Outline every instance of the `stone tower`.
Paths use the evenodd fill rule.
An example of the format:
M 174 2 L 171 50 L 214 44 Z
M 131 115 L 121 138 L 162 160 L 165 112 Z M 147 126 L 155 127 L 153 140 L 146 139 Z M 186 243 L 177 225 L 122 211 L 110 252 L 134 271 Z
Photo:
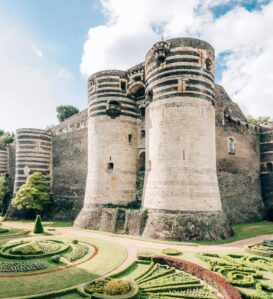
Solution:
M 214 49 L 206 42 L 190 38 L 179 38 L 156 43 L 148 53 L 145 60 L 146 92 L 146 174 L 143 207 L 149 210 L 149 216 L 144 232 L 144 236 L 167 239 L 203 239 L 228 236 L 229 228 L 225 216 L 222 211 L 216 168 L 215 120 L 214 85 Z
M 0 146 L 0 175 L 6 175 L 8 171 L 8 153 L 7 146 L 1 145 Z
M 137 144 L 136 134 L 137 130 L 136 108 L 135 101 L 127 96 L 126 92 L 128 81 L 126 71 L 103 71 L 90 76 L 88 84 L 88 95 L 89 99 L 88 108 L 88 171 L 84 207 L 75 222 L 75 225 L 83 227 L 96 227 L 97 217 L 100 218 L 101 208 L 108 204 L 117 205 L 126 205 L 135 200 L 136 192 Z
M 51 173 L 52 161 L 51 163 L 52 138 L 51 133 L 44 130 L 36 129 L 18 129 L 16 132 L 16 169 L 14 189 L 14 195 L 18 191 L 20 187 L 24 184 L 28 176 L 37 171 L 38 172 L 45 176 L 49 183 L 51 182 Z
M 261 172 L 261 179 L 262 193 L 264 201 L 265 206 L 269 217 L 271 220 L 273 217 L 273 183 L 272 185 L 273 179 L 273 122 L 269 123 L 269 124 L 261 126 L 260 137 L 260 150 Z

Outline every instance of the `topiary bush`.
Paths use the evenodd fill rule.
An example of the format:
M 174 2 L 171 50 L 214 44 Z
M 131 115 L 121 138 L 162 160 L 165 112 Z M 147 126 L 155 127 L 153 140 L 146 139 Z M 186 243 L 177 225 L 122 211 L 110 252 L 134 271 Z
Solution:
M 61 256 L 59 255 L 55 255 L 51 257 L 51 260 L 52 262 L 57 264 L 60 263 L 61 259 Z
M 177 256 L 182 254 L 181 251 L 171 248 L 165 248 L 167 249 L 163 249 L 162 252 L 163 254 L 173 256 Z
M 37 215 L 35 222 L 34 229 L 33 233 L 34 232 L 36 234 L 40 234 L 44 232 L 44 231 L 40 215 Z
M 125 280 L 117 279 L 115 279 L 111 281 L 107 283 L 107 284 L 105 287 L 105 291 L 107 295 L 113 295 L 111 296 L 118 295 L 123 295 L 129 293 L 131 289 L 129 281 Z

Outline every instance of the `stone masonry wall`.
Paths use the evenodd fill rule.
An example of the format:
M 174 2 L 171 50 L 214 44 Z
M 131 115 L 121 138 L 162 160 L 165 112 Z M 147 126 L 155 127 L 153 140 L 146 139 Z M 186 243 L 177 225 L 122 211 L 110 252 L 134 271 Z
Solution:
M 246 119 L 237 104 L 233 103 L 221 86 L 216 86 L 216 137 L 217 159 L 217 170 L 222 203 L 223 209 L 231 223 L 239 223 L 255 221 L 262 218 L 264 209 L 261 195 L 260 178 L 259 128 L 246 123 Z M 228 146 L 229 138 L 235 139 L 235 154 L 229 153 Z
M 52 186 L 52 191 L 54 196 L 55 206 L 54 210 L 52 212 L 52 217 L 55 219 L 62 219 L 73 220 L 82 208 L 85 190 L 87 171 L 87 110 L 85 110 L 71 117 L 52 129 L 53 133 L 53 140 L 52 161 L 53 165 L 52 170 L 53 177 Z

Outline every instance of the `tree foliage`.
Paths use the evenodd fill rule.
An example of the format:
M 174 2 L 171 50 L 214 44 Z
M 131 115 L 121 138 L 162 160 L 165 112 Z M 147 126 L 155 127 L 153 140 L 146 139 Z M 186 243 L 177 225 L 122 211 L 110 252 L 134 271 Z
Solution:
M 63 122 L 66 119 L 79 112 L 79 111 L 76 107 L 69 105 L 60 105 L 62 106 L 57 106 L 56 110 L 58 114 L 57 113 L 57 117 L 59 121 L 59 122 Z
M 0 214 L 3 214 L 5 209 L 6 201 L 9 195 L 9 189 L 6 177 L 4 176 L 0 176 Z
M 21 208 L 32 209 L 37 212 L 41 212 L 50 204 L 51 200 L 49 192 L 49 185 L 44 176 L 40 172 L 35 172 L 27 178 L 26 183 L 20 187 L 19 191 L 17 192 L 16 196 L 12 201 L 12 206 L 20 210 Z
M 255 117 L 250 115 L 247 117 L 247 121 L 251 124 L 255 125 L 259 126 L 257 125 L 268 124 L 266 123 L 270 122 L 270 117 L 268 116 L 263 116 Z
M 4 130 L 0 130 L 0 145 L 3 144 L 8 144 L 12 143 L 15 139 L 15 137 L 14 133 L 6 132 Z

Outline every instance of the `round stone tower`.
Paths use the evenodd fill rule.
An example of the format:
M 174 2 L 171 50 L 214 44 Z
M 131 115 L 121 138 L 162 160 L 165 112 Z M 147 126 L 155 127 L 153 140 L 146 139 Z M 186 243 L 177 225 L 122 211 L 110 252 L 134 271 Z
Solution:
M 101 207 L 108 205 L 126 205 L 131 202 L 135 201 L 136 195 L 137 139 L 137 108 L 134 99 L 127 97 L 127 90 L 128 78 L 126 72 L 122 71 L 115 70 L 98 72 L 90 77 L 88 83 L 88 95 L 89 99 L 88 108 L 88 171 L 84 207 L 75 222 L 75 226 L 86 227 L 96 227 L 100 218 L 98 214 Z
M 28 176 L 35 172 L 40 172 L 51 184 L 52 152 L 52 138 L 51 134 L 47 131 L 38 129 L 18 129 L 16 132 L 16 169 L 14 189 L 15 194 L 19 189 L 25 182 Z
M 7 146 L 1 146 L 0 144 L 0 175 L 6 175 L 8 171 L 8 155 Z
M 231 232 L 225 216 L 222 211 L 216 168 L 215 119 L 214 96 L 214 49 L 206 42 L 190 38 L 179 38 L 156 43 L 148 53 L 145 60 L 146 92 L 146 172 L 143 208 L 149 209 L 149 217 L 143 234 L 148 237 L 183 240 L 192 239 L 213 239 L 227 237 Z

